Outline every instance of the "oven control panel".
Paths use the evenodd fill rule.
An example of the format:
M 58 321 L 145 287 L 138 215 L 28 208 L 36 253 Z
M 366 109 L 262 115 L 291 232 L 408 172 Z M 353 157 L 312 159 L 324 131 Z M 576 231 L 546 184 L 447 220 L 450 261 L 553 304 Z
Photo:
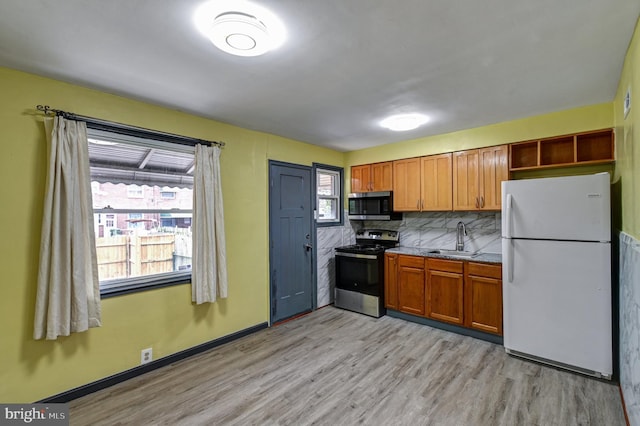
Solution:
M 389 230 L 371 229 L 366 229 L 362 230 L 358 230 L 356 233 L 356 240 L 378 240 L 396 242 L 398 241 L 398 231 Z

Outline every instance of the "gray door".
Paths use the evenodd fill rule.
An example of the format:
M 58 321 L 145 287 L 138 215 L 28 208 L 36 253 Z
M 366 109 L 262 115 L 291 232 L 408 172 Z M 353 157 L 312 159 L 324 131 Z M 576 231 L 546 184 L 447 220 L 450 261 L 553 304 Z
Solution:
M 312 219 L 313 221 L 311 182 L 311 167 L 269 161 L 270 180 L 269 215 L 270 247 L 270 272 L 271 324 L 312 310 L 314 296 L 312 270 L 313 255 L 312 240 Z

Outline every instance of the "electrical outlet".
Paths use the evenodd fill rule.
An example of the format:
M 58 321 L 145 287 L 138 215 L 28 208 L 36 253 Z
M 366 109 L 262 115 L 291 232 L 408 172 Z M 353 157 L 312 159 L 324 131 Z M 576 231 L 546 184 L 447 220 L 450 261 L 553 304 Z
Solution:
M 153 359 L 152 348 L 146 348 L 148 349 L 143 349 L 141 352 L 141 364 L 145 364 L 151 362 Z

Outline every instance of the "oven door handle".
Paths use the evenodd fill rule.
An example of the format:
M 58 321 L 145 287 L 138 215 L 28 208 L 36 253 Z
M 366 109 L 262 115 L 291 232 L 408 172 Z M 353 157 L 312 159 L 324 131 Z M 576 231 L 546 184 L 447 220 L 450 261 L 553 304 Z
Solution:
M 339 256 L 350 257 L 355 258 L 368 259 L 372 259 L 376 260 L 378 259 L 378 255 L 372 254 L 362 254 L 352 253 L 338 252 L 334 255 Z

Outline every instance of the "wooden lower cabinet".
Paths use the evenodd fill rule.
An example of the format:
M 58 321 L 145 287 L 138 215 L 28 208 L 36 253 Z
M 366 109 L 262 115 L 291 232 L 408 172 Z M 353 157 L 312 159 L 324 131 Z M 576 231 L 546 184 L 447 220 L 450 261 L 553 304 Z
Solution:
M 482 331 L 495 334 L 502 335 L 502 319 L 503 314 L 502 309 L 502 269 L 500 265 L 494 265 L 472 262 L 467 263 L 465 278 L 465 293 L 466 311 L 465 326 Z
M 390 309 L 399 310 L 398 305 L 397 269 L 397 262 L 398 254 L 386 253 L 385 256 L 384 268 L 385 278 L 384 282 L 385 292 L 385 307 Z
M 464 262 L 430 258 L 427 261 L 427 317 L 437 320 L 443 321 L 459 325 L 463 325 L 464 319 L 464 276 L 463 272 L 464 266 Z
M 425 258 L 417 256 L 413 256 L 399 255 L 397 262 L 397 287 L 398 311 L 420 316 L 425 316 Z
M 387 308 L 488 333 L 502 335 L 502 269 L 501 265 L 467 261 L 462 261 L 385 253 L 385 304 Z

